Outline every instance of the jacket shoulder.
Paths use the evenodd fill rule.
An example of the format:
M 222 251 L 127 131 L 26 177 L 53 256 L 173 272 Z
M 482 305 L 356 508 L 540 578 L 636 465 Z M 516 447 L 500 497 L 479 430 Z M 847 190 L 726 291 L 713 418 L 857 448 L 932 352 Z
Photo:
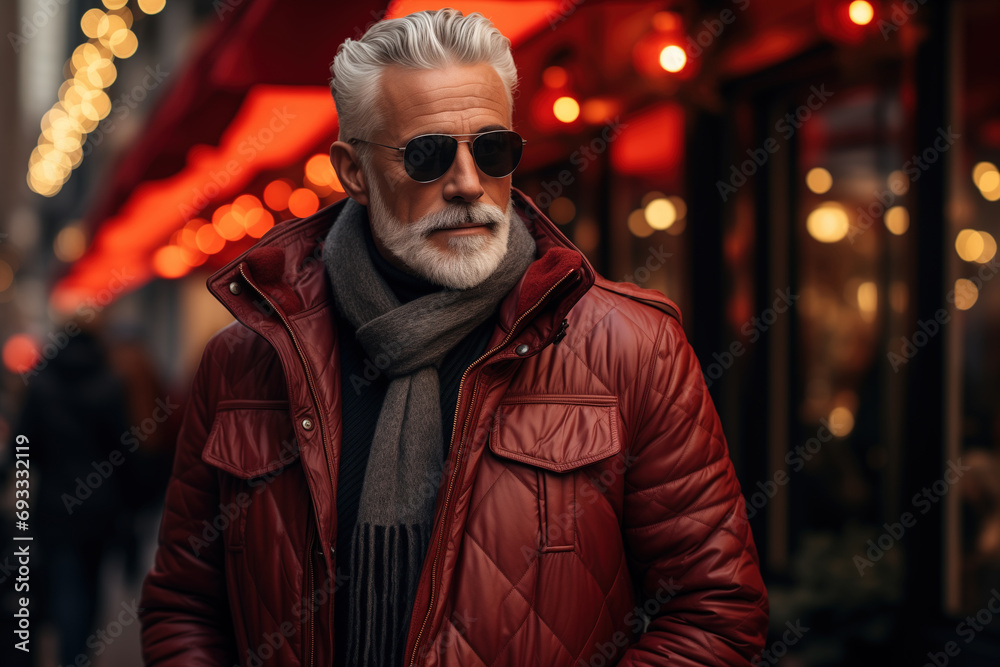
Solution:
M 213 378 L 212 384 L 218 387 L 221 399 L 286 399 L 284 376 L 279 359 L 272 346 L 258 334 L 239 321 L 234 321 L 214 334 L 206 344 L 202 360 L 203 370 Z
M 615 282 L 598 275 L 595 280 L 594 288 L 619 297 L 624 297 L 637 304 L 655 309 L 665 313 L 676 320 L 678 324 L 682 324 L 682 317 L 679 307 L 671 300 L 657 290 L 639 287 L 631 283 Z
M 628 283 L 618 283 L 597 276 L 593 285 L 566 315 L 569 322 L 567 333 L 561 344 L 574 352 L 574 358 L 588 368 L 606 388 L 620 387 L 636 378 L 655 358 L 658 346 L 663 346 L 672 351 L 686 343 L 679 310 L 673 302 L 658 291 L 638 287 Z

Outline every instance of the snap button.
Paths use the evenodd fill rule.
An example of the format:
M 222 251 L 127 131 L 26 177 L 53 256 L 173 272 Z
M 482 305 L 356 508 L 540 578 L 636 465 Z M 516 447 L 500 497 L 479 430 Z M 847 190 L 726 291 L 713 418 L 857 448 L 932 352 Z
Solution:
M 302 428 L 307 431 L 312 430 L 314 425 L 312 420 L 308 418 L 304 418 L 301 423 Z
M 236 281 L 234 281 L 229 284 L 229 289 L 232 294 L 237 295 L 241 294 L 241 285 Z
M 527 354 L 529 350 L 529 345 L 522 343 L 515 348 L 515 353 L 520 356 L 523 356 Z

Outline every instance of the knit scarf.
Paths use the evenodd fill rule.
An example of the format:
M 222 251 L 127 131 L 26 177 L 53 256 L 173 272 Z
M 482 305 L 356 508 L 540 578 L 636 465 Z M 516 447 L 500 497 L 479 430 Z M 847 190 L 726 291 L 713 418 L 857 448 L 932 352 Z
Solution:
M 478 286 L 460 290 L 445 288 L 401 304 L 376 269 L 366 247 L 363 225 L 369 224 L 366 208 L 349 198 L 326 238 L 322 259 L 332 284 L 335 307 L 354 327 L 357 340 L 390 381 L 377 422 L 363 484 L 350 557 L 350 593 L 348 657 L 351 664 L 378 665 L 401 664 L 420 573 L 432 533 L 437 488 L 444 469 L 444 450 L 438 369 L 447 353 L 471 331 L 493 314 L 500 300 L 514 287 L 534 259 L 537 245 L 519 216 L 511 209 L 507 251 L 496 270 Z

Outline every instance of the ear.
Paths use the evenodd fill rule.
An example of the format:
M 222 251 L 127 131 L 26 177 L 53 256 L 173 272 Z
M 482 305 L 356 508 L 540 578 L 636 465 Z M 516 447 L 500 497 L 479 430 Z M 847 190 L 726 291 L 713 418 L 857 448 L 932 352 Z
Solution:
M 367 206 L 369 203 L 367 182 L 354 147 L 349 143 L 338 140 L 331 145 L 330 152 L 331 162 L 344 189 L 346 194 L 363 206 Z

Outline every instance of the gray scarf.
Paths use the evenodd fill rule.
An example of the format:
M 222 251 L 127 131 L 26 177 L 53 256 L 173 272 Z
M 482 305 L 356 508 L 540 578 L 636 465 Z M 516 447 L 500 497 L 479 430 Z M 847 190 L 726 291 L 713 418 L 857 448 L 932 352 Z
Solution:
M 445 288 L 402 304 L 379 274 L 368 253 L 362 225 L 369 224 L 366 208 L 349 198 L 326 238 L 323 259 L 332 284 L 336 309 L 356 328 L 355 336 L 370 358 L 390 359 L 382 370 L 390 381 L 376 426 L 359 503 L 358 519 L 352 537 L 348 654 L 351 664 L 378 665 L 396 664 L 402 657 L 420 573 L 432 529 L 437 483 L 442 476 L 444 447 L 438 369 L 447 353 L 471 331 L 493 314 L 500 300 L 515 286 L 535 257 L 536 244 L 518 214 L 512 213 L 506 254 L 496 270 L 478 286 L 463 290 Z M 432 478 L 435 490 L 428 494 L 425 482 Z

